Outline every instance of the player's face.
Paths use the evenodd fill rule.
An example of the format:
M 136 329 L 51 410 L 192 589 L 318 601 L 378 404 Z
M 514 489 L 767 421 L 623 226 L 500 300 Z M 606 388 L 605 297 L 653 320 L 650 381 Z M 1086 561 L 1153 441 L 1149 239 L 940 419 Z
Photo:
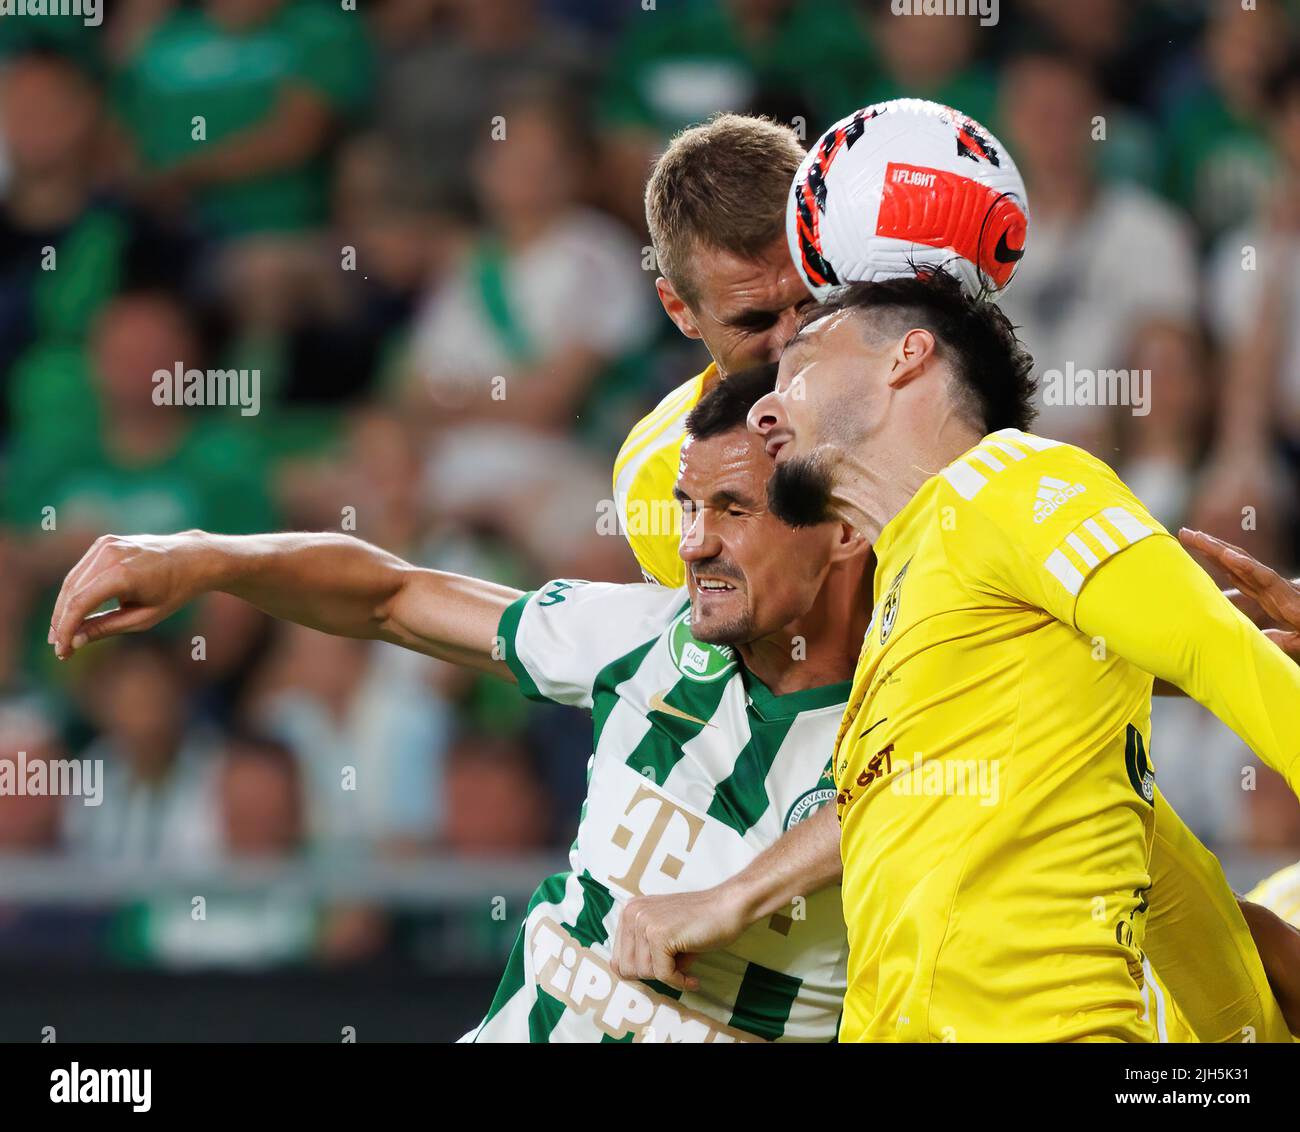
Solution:
M 838 531 L 836 525 L 797 531 L 776 518 L 767 506 L 767 482 L 773 468 L 760 440 L 741 427 L 708 439 L 688 441 L 683 450 L 679 478 L 674 492 L 683 509 L 681 555 L 684 562 L 692 609 L 691 628 L 696 639 L 713 644 L 746 644 L 775 632 L 806 613 L 813 606 L 830 565 Z
M 831 521 L 836 474 L 842 462 L 860 452 L 865 439 L 881 426 L 887 409 L 885 376 L 894 352 L 892 343 L 873 344 L 863 336 L 861 324 L 851 315 L 838 312 L 803 328 L 782 355 L 775 390 L 757 402 L 748 416 L 749 428 L 762 442 L 776 466 L 769 488 L 769 502 L 776 516 L 797 527 Z
M 690 304 L 679 298 L 666 281 L 660 280 L 660 296 L 668 313 L 685 335 L 702 340 L 723 374 L 777 360 L 784 345 L 794 333 L 799 309 L 813 301 L 791 260 L 784 235 L 757 257 L 749 258 L 713 249 L 702 250 L 694 259 L 691 271 L 696 295 Z

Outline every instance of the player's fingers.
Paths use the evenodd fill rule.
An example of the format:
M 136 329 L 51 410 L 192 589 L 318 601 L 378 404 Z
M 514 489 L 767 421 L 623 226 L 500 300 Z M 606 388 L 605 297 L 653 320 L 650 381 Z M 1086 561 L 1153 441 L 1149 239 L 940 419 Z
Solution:
M 700 989 L 700 979 L 689 973 L 697 958 L 697 954 L 689 953 L 683 953 L 677 956 L 677 969 L 682 975 L 687 990 L 696 991 Z
M 1245 595 L 1257 601 L 1267 598 L 1282 602 L 1292 594 L 1293 587 L 1276 572 L 1239 547 L 1204 532 L 1182 528 L 1179 533 L 1180 539 L 1187 548 L 1196 550 L 1212 560 L 1227 572 L 1232 580 Z
M 647 921 L 647 899 L 639 896 L 628 903 L 620 919 L 620 952 L 621 978 L 642 978 L 650 969 L 641 965 L 645 960 L 642 955 L 648 956 L 648 945 L 644 935 Z
M 64 578 L 51 615 L 49 643 L 54 645 L 58 630 L 72 596 L 84 583 L 85 579 L 98 569 L 101 561 L 107 552 L 109 544 L 104 537 L 96 540 Z
M 632 943 L 634 932 L 631 920 L 626 910 L 620 917 L 615 938 L 615 943 L 611 957 L 611 962 L 615 976 L 622 978 L 632 977 L 630 973 L 630 964 L 633 952 L 633 947 Z
M 1215 558 L 1226 545 L 1223 541 L 1203 531 L 1184 527 L 1179 529 L 1178 536 L 1179 540 L 1186 549 L 1192 550 Z
M 676 950 L 670 943 L 662 941 L 651 941 L 650 951 L 653 977 L 659 981 L 680 990 L 688 989 L 685 975 L 678 968 Z
M 92 576 L 73 592 L 54 631 L 55 638 L 54 647 L 56 656 L 60 659 L 66 659 L 73 650 L 72 642 L 86 617 L 106 601 L 116 597 L 121 603 L 128 598 L 125 578 L 116 570 L 111 568 L 103 572 Z
M 111 636 L 142 631 L 155 626 L 162 618 L 163 611 L 158 606 L 131 606 L 86 617 L 72 639 L 71 646 L 74 652 L 89 643 Z
M 1187 549 L 1196 551 L 1228 570 L 1239 569 L 1243 560 L 1253 561 L 1247 553 L 1239 547 L 1202 531 L 1180 528 L 1179 539 Z
M 633 955 L 631 976 L 637 978 L 649 978 L 654 977 L 655 967 L 651 951 L 650 943 L 644 931 L 638 931 L 634 941 L 635 946 Z
M 1241 592 L 1249 597 L 1271 618 L 1289 626 L 1300 628 L 1300 599 L 1294 586 L 1275 571 L 1245 553 L 1230 550 L 1225 554 L 1224 564 L 1230 578 Z
M 1300 632 L 1275 629 L 1265 629 L 1265 634 L 1282 650 L 1295 660 L 1300 661 Z

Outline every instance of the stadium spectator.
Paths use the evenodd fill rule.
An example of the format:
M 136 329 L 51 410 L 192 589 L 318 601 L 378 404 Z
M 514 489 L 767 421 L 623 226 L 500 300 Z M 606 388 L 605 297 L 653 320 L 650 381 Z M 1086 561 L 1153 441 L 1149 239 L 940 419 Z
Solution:
M 1182 472 L 1191 454 L 1160 443 L 1147 427 L 1158 404 L 1161 427 L 1182 436 L 1194 432 L 1191 422 L 1177 415 L 1188 410 L 1188 397 L 1175 386 L 1193 379 L 1196 363 L 1185 355 L 1194 348 L 1197 267 L 1188 227 L 1168 205 L 1137 187 L 1103 184 L 1098 177 L 1090 126 L 1100 98 L 1086 70 L 1058 51 L 1034 49 L 1008 63 L 1001 88 L 1002 117 L 1007 124 L 1006 143 L 1015 154 L 1032 202 L 1032 252 L 1019 265 L 1015 279 L 1000 302 L 1033 355 L 1040 384 L 1037 429 L 1045 435 L 1084 446 L 1123 469 L 1130 460 L 1145 465 L 1151 485 L 1165 482 L 1157 466 L 1171 458 Z M 1106 404 L 1102 389 L 1086 400 L 1075 390 L 1104 370 L 1122 369 L 1136 374 L 1135 351 L 1151 325 L 1160 324 L 1166 364 L 1149 376 L 1147 414 L 1141 417 L 1140 389 L 1131 386 L 1124 404 Z M 1159 517 L 1175 517 L 1178 499 L 1144 499 Z
M 451 753 L 446 786 L 448 820 L 444 832 L 444 844 L 455 852 L 473 856 L 525 852 L 541 847 L 549 821 L 549 808 L 526 752 L 517 745 L 502 739 L 476 739 L 459 742 Z
M 609 367 L 644 344 L 652 308 L 639 248 L 628 234 L 607 217 L 578 203 L 588 151 L 574 107 L 552 92 L 520 92 L 503 108 L 504 136 L 483 139 L 474 152 L 472 170 L 488 224 L 451 277 L 435 291 L 414 325 L 411 367 L 433 404 L 438 420 L 510 422 L 553 431 L 567 426 L 582 409 Z
M 777 112 L 793 107 L 805 120 L 806 136 L 812 138 L 831 121 L 861 105 L 862 84 L 870 71 L 871 57 L 864 26 L 847 0 L 706 0 L 698 4 L 632 11 L 611 61 L 600 101 L 600 116 L 609 148 L 608 175 L 616 213 L 638 228 L 643 222 L 642 198 L 647 169 L 670 135 L 719 111 Z
M 363 110 L 369 95 L 371 64 L 363 20 L 357 13 L 305 0 L 207 0 L 199 6 L 176 6 L 137 46 L 118 75 L 117 109 L 134 143 L 145 193 L 160 204 L 174 204 L 192 195 L 201 217 L 213 231 L 225 236 L 298 231 L 319 225 L 325 219 L 327 197 L 326 152 L 338 128 Z
M 218 859 L 219 831 L 215 759 L 220 737 L 193 721 L 187 681 L 183 678 L 176 653 L 157 638 L 128 638 L 81 671 L 85 712 L 99 734 L 77 757 L 100 762 L 104 801 L 98 806 L 86 807 L 79 798 L 63 798 L 63 818 L 69 851 L 84 863 L 189 866 L 211 866 Z
M 21 793 L 0 790 L 0 855 L 30 855 L 54 852 L 59 847 L 61 838 L 61 799 L 52 793 Z M 34 703 L 7 697 L 0 701 L 0 760 L 9 765 L 2 769 L 10 776 L 20 774 L 20 752 L 28 765 L 64 757 L 57 735 L 49 721 Z
M 852 84 L 838 92 L 836 117 L 847 114 L 862 105 L 897 97 L 921 97 L 956 107 L 984 124 L 994 121 L 996 79 L 986 65 L 975 61 L 981 28 L 978 18 L 950 18 L 916 9 L 899 14 L 892 0 L 858 0 L 858 7 L 868 19 L 874 52 L 859 68 Z
M 194 252 L 193 240 L 104 189 L 108 169 L 104 107 L 96 81 L 66 57 L 37 51 L 13 59 L 0 79 L 0 134 L 8 164 L 8 180 L 0 206 L 0 449 L 3 453 L 7 420 L 17 432 L 83 415 L 86 401 L 64 377 L 104 303 L 121 287 L 183 287 Z
M 1262 203 L 1246 221 L 1223 237 L 1210 260 L 1207 282 L 1208 317 L 1222 350 L 1225 370 L 1216 416 L 1219 425 L 1214 448 L 1201 480 L 1198 521 L 1235 542 L 1253 538 L 1253 527 L 1272 533 L 1271 545 L 1253 552 L 1267 559 L 1276 546 L 1292 564 L 1300 561 L 1300 538 L 1296 530 L 1296 500 L 1300 463 L 1300 56 L 1278 72 L 1269 89 L 1271 134 L 1278 158 L 1277 172 Z M 1243 529 L 1244 506 L 1253 506 L 1256 523 Z
M 367 642 L 322 635 L 300 627 L 282 627 L 248 711 L 260 729 L 282 741 L 296 756 L 307 799 L 307 829 L 313 851 L 325 856 L 407 853 L 431 847 L 445 817 L 442 783 L 452 721 L 450 707 L 431 688 L 427 660 Z
M 311 955 L 317 939 L 318 916 L 311 900 L 301 892 L 281 885 L 275 888 L 225 889 L 218 885 L 206 893 L 201 916 L 195 916 L 192 897 L 182 891 L 171 891 L 143 902 L 126 916 L 136 955 L 166 967 L 214 966 L 244 968 L 302 961 Z M 213 803 L 218 827 L 217 856 L 231 863 L 275 864 L 297 857 L 304 840 L 302 786 L 293 756 L 283 747 L 254 735 L 234 737 L 216 757 Z
M 1268 3 L 1244 9 L 1238 0 L 1212 0 L 1200 42 L 1200 51 L 1189 73 L 1171 82 L 1164 93 L 1166 121 L 1162 133 L 1168 148 L 1166 186 L 1173 200 L 1185 209 L 1204 237 L 1214 238 L 1254 209 L 1268 177 L 1272 159 L 1266 134 L 1266 81 L 1285 57 L 1292 30 L 1285 5 Z
M 379 132 L 398 156 L 399 180 L 415 196 L 445 215 L 470 216 L 477 202 L 465 172 L 464 156 L 492 133 L 495 118 L 520 82 L 558 86 L 572 96 L 584 98 L 595 84 L 594 50 L 574 28 L 544 17 L 538 0 L 448 0 L 438 12 L 428 0 L 391 0 L 378 6 L 372 18 L 380 59 L 375 118 Z

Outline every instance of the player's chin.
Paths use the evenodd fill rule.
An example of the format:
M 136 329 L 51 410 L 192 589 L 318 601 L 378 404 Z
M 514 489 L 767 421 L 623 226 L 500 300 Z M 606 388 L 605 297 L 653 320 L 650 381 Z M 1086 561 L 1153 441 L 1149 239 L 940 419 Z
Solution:
M 745 633 L 750 621 L 748 607 L 743 589 L 738 587 L 732 590 L 718 591 L 696 590 L 692 595 L 691 631 L 696 640 L 709 644 L 728 645 L 740 643 L 746 640 Z

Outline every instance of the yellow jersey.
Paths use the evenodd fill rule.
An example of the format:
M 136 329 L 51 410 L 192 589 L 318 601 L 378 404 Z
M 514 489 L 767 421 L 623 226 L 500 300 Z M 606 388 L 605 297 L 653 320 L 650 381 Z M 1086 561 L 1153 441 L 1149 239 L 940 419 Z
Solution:
M 1300 928 L 1300 861 L 1275 873 L 1258 884 L 1246 897 L 1249 901 L 1264 906 L 1296 928 Z
M 679 470 L 681 448 L 686 434 L 685 419 L 717 377 L 716 365 L 711 363 L 705 370 L 667 395 L 656 407 L 632 429 L 616 457 L 613 476 L 614 499 L 622 528 L 647 580 L 675 588 L 685 584 L 684 567 L 678 553 L 680 538 L 680 508 L 672 494 Z
M 1159 1041 L 1174 1042 L 1290 1042 L 1290 1033 L 1241 909 L 1216 857 L 1202 845 L 1157 789 L 1155 834 L 1151 857 L 1151 888 L 1144 945 L 1147 960 L 1148 1000 Z
M 1171 936 L 1207 921 L 1217 924 L 1219 953 L 1243 960 L 1225 976 L 1234 997 L 1227 1010 L 1211 1000 L 1205 1033 L 1183 996 L 1189 964 L 1160 970 L 1198 1036 L 1232 1040 L 1224 1021 L 1277 1008 L 1259 1000 L 1262 969 L 1220 870 L 1204 868 L 1192 848 L 1209 857 L 1167 807 L 1157 816 L 1154 771 L 1148 752 L 1150 673 L 1171 681 L 1211 708 L 1294 785 L 1300 777 L 1300 672 L 1235 610 L 1105 465 L 1079 450 L 1011 429 L 987 437 L 923 486 L 878 538 L 874 611 L 836 751 L 846 914 L 852 948 L 842 1038 L 884 1040 L 1152 1039 L 1142 958 L 1153 840 L 1173 856 L 1161 869 L 1164 931 Z M 1198 892 L 1215 904 L 1202 916 L 1188 914 Z
M 1074 630 L 1074 601 L 1092 569 L 1145 537 L 1168 536 L 1105 466 L 1080 450 L 1015 430 L 993 434 L 926 483 L 882 532 L 876 545 L 875 608 L 858 666 L 835 758 L 850 958 L 841 1040 L 1154 1040 L 1142 999 L 1142 951 L 1154 817 L 1154 776 L 1148 753 L 1152 678 Z
M 1231 1035 L 1250 1028 L 1261 1034 L 1274 1032 L 1281 1019 L 1247 930 L 1217 863 L 1161 798 L 1158 808 L 1152 866 L 1160 880 L 1159 889 L 1150 895 L 1154 911 L 1170 913 L 1153 917 L 1148 932 L 1149 949 L 1169 963 L 1168 955 L 1197 956 L 1204 962 L 1198 971 L 1185 970 L 1171 963 L 1168 986 L 1149 968 L 1143 997 L 1159 1041 L 1197 1041 L 1197 1033 Z M 669 394 L 631 430 L 615 461 L 613 483 L 621 523 L 646 579 L 673 587 L 684 584 L 684 570 L 678 554 L 680 513 L 672 494 L 678 471 L 686 417 L 718 376 L 713 364 Z M 1221 1001 L 1237 1006 L 1227 1022 L 1222 1008 L 1206 1012 L 1194 991 L 1207 987 L 1201 973 L 1207 967 L 1219 974 L 1207 985 L 1224 990 Z M 1255 1014 L 1242 1018 L 1242 1003 L 1256 1002 Z M 1193 1001 L 1186 1017 L 1180 1006 L 1183 994 Z M 1193 930 L 1188 909 L 1194 910 L 1198 922 Z M 1230 971 L 1238 981 L 1225 983 L 1225 973 Z M 1209 931 L 1210 923 L 1230 930 Z

